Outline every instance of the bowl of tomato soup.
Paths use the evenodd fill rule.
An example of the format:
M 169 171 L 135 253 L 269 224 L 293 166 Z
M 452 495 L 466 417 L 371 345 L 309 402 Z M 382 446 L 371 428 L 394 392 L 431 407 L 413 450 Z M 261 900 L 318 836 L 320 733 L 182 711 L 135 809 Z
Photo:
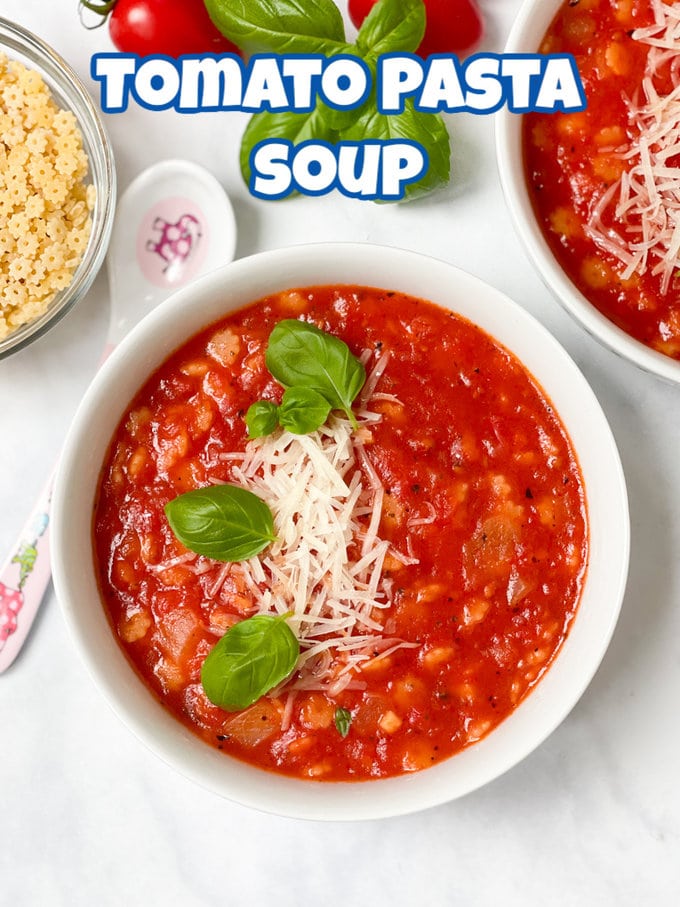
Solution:
M 613 350 L 646 370 L 673 381 L 680 381 L 680 236 L 676 224 L 678 213 L 677 134 L 680 39 L 677 35 L 677 8 L 658 0 L 550 0 L 528 0 L 520 11 L 505 48 L 508 53 L 536 52 L 572 54 L 579 70 L 588 106 L 582 111 L 570 113 L 532 113 L 521 116 L 502 111 L 497 120 L 497 158 L 505 197 L 522 241 L 546 285 L 585 329 Z
M 445 263 L 406 251 L 366 245 L 322 244 L 267 252 L 236 262 L 178 293 L 135 328 L 98 373 L 73 422 L 59 471 L 53 517 L 55 584 L 69 627 L 92 676 L 121 717 L 146 745 L 185 775 L 237 802 L 282 815 L 322 819 L 377 818 L 422 809 L 463 795 L 503 773 L 537 746 L 565 717 L 592 678 L 612 634 L 626 583 L 629 535 L 625 483 L 613 437 L 595 397 L 573 362 L 546 330 L 503 294 Z

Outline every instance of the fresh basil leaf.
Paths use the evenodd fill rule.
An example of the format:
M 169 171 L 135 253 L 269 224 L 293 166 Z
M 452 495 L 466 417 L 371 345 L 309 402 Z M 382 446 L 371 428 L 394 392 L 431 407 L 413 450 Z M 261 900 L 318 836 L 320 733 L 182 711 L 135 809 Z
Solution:
M 357 118 L 376 107 L 376 91 L 375 87 L 376 77 L 376 67 L 374 61 L 370 59 L 365 61 L 369 69 L 371 82 L 371 88 L 368 96 L 364 102 L 357 107 L 349 109 L 341 108 L 332 108 L 317 101 L 317 108 L 321 119 L 329 129 L 340 132 L 348 128 L 355 122 Z
M 416 110 L 411 99 L 407 99 L 403 113 L 391 115 L 380 114 L 375 108 L 366 111 L 347 129 L 342 132 L 341 137 L 345 141 L 404 139 L 416 142 L 423 146 L 428 155 L 429 161 L 428 170 L 420 180 L 405 187 L 405 199 L 412 199 L 428 193 L 449 181 L 450 175 L 450 139 L 443 119 L 440 114 L 428 113 Z
M 266 365 L 273 376 L 286 387 L 306 387 L 316 391 L 326 399 L 333 409 L 342 409 L 356 428 L 357 423 L 350 406 L 366 380 L 364 365 L 351 352 L 346 344 L 338 338 L 302 321 L 287 319 L 279 322 L 271 332 L 265 356 Z
M 372 8 L 361 26 L 356 41 L 357 49 L 361 55 L 376 58 L 381 54 L 395 52 L 411 52 L 416 50 L 422 41 L 426 25 L 426 12 L 423 0 L 380 0 Z
M 248 434 L 250 438 L 264 437 L 272 433 L 277 427 L 279 419 L 279 407 L 271 401 L 259 400 L 252 404 L 246 412 L 245 418 Z
M 350 711 L 344 708 L 340 707 L 336 708 L 334 720 L 336 728 L 341 737 L 344 738 L 348 735 L 352 719 L 352 716 Z
M 260 498 L 243 488 L 228 484 L 202 488 L 183 494 L 172 500 L 165 507 L 165 512 L 173 533 L 187 548 L 197 553 L 220 561 L 233 562 L 244 560 L 257 554 L 275 540 L 273 518 L 270 509 Z
M 313 388 L 301 386 L 295 386 L 285 390 L 278 414 L 279 422 L 283 428 L 295 434 L 305 434 L 315 431 L 325 422 L 331 409 L 331 405 L 326 398 Z
M 218 30 L 245 52 L 250 53 L 266 51 L 282 54 L 322 54 L 329 55 L 348 52 L 350 48 L 345 39 L 344 23 L 339 9 L 332 0 L 307 0 L 303 3 L 298 0 L 204 0 L 209 15 Z
M 250 186 L 252 174 L 250 159 L 252 149 L 262 141 L 272 139 L 285 139 L 296 145 L 302 142 L 313 139 L 335 142 L 337 134 L 328 124 L 325 119 L 326 106 L 318 104 L 314 111 L 306 113 L 280 112 L 263 111 L 253 115 L 248 123 L 242 138 L 240 154 L 241 171 L 246 184 Z
M 212 703 L 228 711 L 238 711 L 248 707 L 292 673 L 299 657 L 299 642 L 284 618 L 268 615 L 257 615 L 234 624 L 207 655 L 201 670 L 201 682 L 207 696 Z
M 357 109 L 333 108 L 327 106 L 319 101 L 316 108 L 320 119 L 326 129 L 334 133 L 334 137 L 331 141 L 334 143 L 337 137 L 337 133 L 345 129 L 350 127 L 357 117 Z M 365 106 L 373 103 L 369 98 L 358 110 L 363 110 Z M 319 137 L 314 134 L 314 138 Z

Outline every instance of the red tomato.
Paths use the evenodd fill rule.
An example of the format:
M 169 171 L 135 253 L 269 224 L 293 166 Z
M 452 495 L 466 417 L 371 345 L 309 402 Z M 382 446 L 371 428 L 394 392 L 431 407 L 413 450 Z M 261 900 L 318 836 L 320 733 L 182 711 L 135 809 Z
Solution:
M 425 4 L 427 20 L 425 36 L 416 53 L 424 57 L 436 53 L 451 53 L 460 54 L 470 50 L 476 45 L 482 36 L 483 28 L 482 20 L 474 0 L 424 0 Z M 349 0 L 348 9 L 350 17 L 354 25 L 359 28 L 377 0 Z
M 109 17 L 109 29 L 111 38 L 118 51 L 140 55 L 163 54 L 173 57 L 189 54 L 238 52 L 237 48 L 220 33 L 212 22 L 202 0 L 116 0 Z

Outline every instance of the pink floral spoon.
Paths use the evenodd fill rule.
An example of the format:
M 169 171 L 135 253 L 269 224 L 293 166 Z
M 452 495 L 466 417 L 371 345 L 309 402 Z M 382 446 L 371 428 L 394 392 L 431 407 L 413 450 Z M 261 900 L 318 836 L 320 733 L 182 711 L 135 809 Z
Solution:
M 189 161 L 169 160 L 152 166 L 136 178 L 123 194 L 118 204 L 107 260 L 111 297 L 111 318 L 103 359 L 148 312 L 176 290 L 200 275 L 231 261 L 235 253 L 236 227 L 232 206 L 220 183 L 205 169 Z M 14 548 L 0 570 L 0 674 L 10 666 L 21 649 L 39 608 L 51 576 L 49 549 L 49 514 L 53 477 L 51 476 Z

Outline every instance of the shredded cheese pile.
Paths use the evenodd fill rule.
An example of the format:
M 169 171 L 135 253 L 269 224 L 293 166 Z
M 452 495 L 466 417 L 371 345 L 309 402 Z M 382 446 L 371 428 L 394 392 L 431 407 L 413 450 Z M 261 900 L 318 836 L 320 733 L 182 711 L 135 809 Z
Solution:
M 661 274 L 661 291 L 665 293 L 680 262 L 680 171 L 672 160 L 680 154 L 680 3 L 670 6 L 660 0 L 652 0 L 655 22 L 652 26 L 634 31 L 633 39 L 650 46 L 641 90 L 642 96 L 628 101 L 630 126 L 637 132 L 629 148 L 622 156 L 631 163 L 619 180 L 609 187 L 592 210 L 585 232 L 599 247 L 619 259 L 626 266 L 620 275 L 626 280 L 636 273 L 643 276 L 650 268 L 653 275 Z M 669 66 L 673 87 L 669 94 L 659 96 L 654 81 L 662 68 Z M 603 225 L 603 214 L 615 200 L 615 220 L 623 226 L 622 232 Z
M 395 399 L 388 394 L 374 394 L 375 386 L 388 361 L 385 354 L 367 380 L 356 414 L 360 428 L 355 431 L 347 418 L 334 414 L 320 429 L 306 436 L 282 431 L 248 442 L 244 453 L 221 453 L 218 458 L 230 464 L 232 480 L 259 496 L 272 510 L 277 539 L 262 555 L 223 568 L 210 592 L 216 595 L 229 573 L 242 576 L 253 605 L 253 613 L 290 614 L 289 623 L 300 640 L 301 652 L 294 681 L 285 684 L 287 691 L 319 689 L 334 695 L 346 688 L 363 689 L 366 684 L 356 677 L 356 669 L 370 659 L 382 658 L 399 648 L 417 645 L 385 634 L 380 615 L 391 606 L 391 583 L 381 575 L 390 544 L 378 535 L 385 490 L 363 447 L 371 437 L 370 426 L 381 419 L 381 415 L 366 408 L 368 399 Z

